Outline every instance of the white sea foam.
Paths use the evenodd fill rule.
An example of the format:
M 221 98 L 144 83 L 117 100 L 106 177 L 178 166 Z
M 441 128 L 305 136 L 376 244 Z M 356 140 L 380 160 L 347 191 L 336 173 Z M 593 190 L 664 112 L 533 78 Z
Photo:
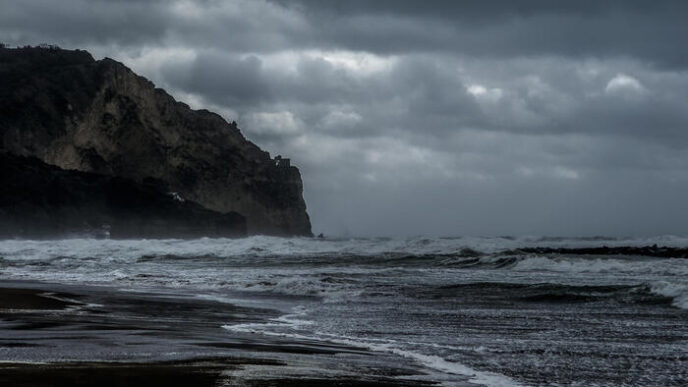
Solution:
M 659 281 L 652 284 L 651 291 L 656 294 L 664 296 L 673 298 L 672 305 L 678 308 L 684 309 L 688 309 L 688 283 L 682 283 L 682 284 L 663 281 Z
M 507 376 L 491 372 L 481 372 L 460 363 L 448 361 L 438 356 L 421 354 L 413 351 L 409 351 L 385 345 L 369 345 L 370 349 L 376 351 L 390 352 L 403 357 L 411 358 L 423 365 L 434 370 L 451 374 L 468 376 L 470 382 L 482 385 L 494 387 L 515 387 L 521 385 Z
M 461 363 L 449 361 L 438 356 L 424 354 L 400 348 L 400 343 L 393 340 L 371 339 L 363 339 L 350 337 L 344 338 L 338 338 L 334 335 L 324 334 L 311 335 L 299 333 L 271 330 L 277 327 L 283 328 L 286 324 L 276 323 L 255 323 L 251 324 L 236 324 L 222 326 L 227 330 L 244 333 L 261 334 L 268 336 L 282 337 L 309 341 L 314 340 L 349 346 L 357 348 L 364 348 L 376 352 L 389 353 L 411 359 L 427 368 L 447 374 L 458 375 L 467 377 L 469 382 L 487 386 L 504 387 L 511 387 L 522 385 L 504 375 L 491 372 L 478 371 Z M 296 320 L 289 318 L 289 326 L 296 328 L 301 325 L 311 325 L 311 321 Z
M 72 239 L 51 241 L 11 240 L 0 241 L 0 254 L 4 259 L 41 260 L 60 257 L 86 259 L 96 259 L 100 261 L 130 262 L 144 256 L 156 256 L 171 254 L 180 257 L 214 256 L 227 258 L 247 256 L 251 258 L 277 256 L 284 257 L 295 256 L 343 256 L 347 255 L 374 256 L 387 253 L 396 253 L 422 255 L 435 254 L 453 254 L 467 248 L 486 253 L 491 253 L 528 246 L 555 247 L 622 246 L 645 246 L 654 244 L 671 247 L 688 247 L 688 237 L 666 236 L 647 238 L 610 238 L 606 239 L 521 237 L 517 238 L 458 237 L 454 238 L 363 238 L 341 239 L 285 238 L 258 236 L 238 239 L 204 238 L 189 240 L 118 240 Z
M 377 352 L 391 353 L 402 357 L 409 358 L 430 369 L 448 374 L 466 376 L 470 382 L 486 386 L 507 387 L 519 386 L 521 385 L 504 375 L 495 373 L 478 371 L 461 363 L 449 361 L 439 356 L 424 354 L 402 348 L 403 343 L 390 339 L 368 339 L 329 334 L 321 332 L 313 333 L 307 332 L 302 328 L 314 325 L 314 322 L 304 318 L 308 311 L 302 307 L 297 307 L 290 313 L 263 323 L 251 323 L 224 325 L 223 328 L 235 332 L 255 334 L 262 334 L 268 336 L 283 337 L 301 340 L 310 340 L 320 341 L 360 348 L 364 348 Z
M 266 322 L 256 323 L 247 323 L 228 325 L 224 325 L 223 328 L 236 332 L 249 333 L 259 333 L 267 335 L 278 336 L 286 335 L 286 333 L 277 332 L 273 332 L 274 328 L 286 329 L 290 331 L 294 331 L 313 324 L 313 321 L 307 320 L 302 317 L 306 314 L 306 309 L 302 306 L 292 307 L 290 312 L 279 317 L 270 319 Z M 209 297 L 202 297 L 208 299 L 213 299 Z M 289 335 L 293 335 L 293 333 L 289 333 Z
M 0 241 L 0 270 L 4 279 L 39 280 L 52 282 L 114 285 L 120 287 L 186 287 L 200 289 L 225 289 L 247 292 L 322 297 L 326 303 L 358 299 L 366 294 L 371 279 L 380 284 L 394 286 L 402 279 L 406 283 L 420 277 L 439 285 L 450 285 L 463 277 L 475 282 L 508 282 L 527 283 L 547 281 L 558 283 L 601 281 L 605 284 L 635 285 L 688 276 L 688 266 L 683 259 L 666 259 L 581 258 L 566 256 L 520 256 L 513 265 L 499 266 L 504 257 L 497 255 L 480 257 L 477 266 L 460 267 L 463 258 L 456 259 L 435 254 L 455 253 L 466 247 L 485 252 L 535 245 L 575 246 L 580 245 L 641 245 L 654 244 L 675 245 L 688 241 L 684 238 L 671 237 L 593 241 L 584 239 L 498 238 L 327 239 L 297 238 L 293 239 L 259 236 L 241 239 L 147 240 L 107 240 L 81 239 L 50 241 Z M 410 266 L 404 257 L 421 253 L 420 260 L 411 259 Z M 422 259 L 434 260 L 425 266 Z M 379 295 L 385 288 L 374 289 Z M 677 305 L 683 302 L 677 297 Z

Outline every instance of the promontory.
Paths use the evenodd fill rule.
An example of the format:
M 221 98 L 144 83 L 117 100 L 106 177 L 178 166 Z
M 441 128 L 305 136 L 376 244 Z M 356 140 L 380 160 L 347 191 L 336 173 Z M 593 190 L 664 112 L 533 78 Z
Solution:
M 0 234 L 30 237 L 34 228 L 49 233 L 53 223 L 59 233 L 60 218 L 69 214 L 72 228 L 127 227 L 162 237 L 183 235 L 186 226 L 192 236 L 258 234 L 311 236 L 311 226 L 302 194 L 303 188 L 300 172 L 285 158 L 272 156 L 244 137 L 234 121 L 228 122 L 219 115 L 205 110 L 193 110 L 121 63 L 108 58 L 96 60 L 86 51 L 49 47 L 0 48 L 0 151 L 3 168 L 13 168 L 2 175 L 0 185 L 13 188 L 0 189 Z M 69 196 L 51 200 L 51 186 L 56 194 Z M 34 198 L 19 198 L 21 186 L 24 193 Z M 157 225 L 147 225 L 148 213 Z M 148 198 L 143 201 L 136 199 L 138 194 Z M 165 232 L 167 223 L 173 231 Z M 145 201 L 148 212 L 141 209 Z M 66 202 L 71 210 L 65 212 Z

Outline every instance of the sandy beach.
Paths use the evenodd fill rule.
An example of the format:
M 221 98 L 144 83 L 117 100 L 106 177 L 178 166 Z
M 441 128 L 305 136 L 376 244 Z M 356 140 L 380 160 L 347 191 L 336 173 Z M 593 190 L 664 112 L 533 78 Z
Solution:
M 393 369 L 379 356 L 363 349 L 303 340 L 240 336 L 230 334 L 220 326 L 234 320 L 259 321 L 276 316 L 274 311 L 241 307 L 213 301 L 192 299 L 183 294 L 130 292 L 104 287 L 70 286 L 33 282 L 15 282 L 3 281 L 0 289 L 0 386 L 129 386 L 136 385 L 193 386 L 317 386 L 326 385 L 349 386 L 425 386 L 434 384 L 412 379 L 417 370 L 402 366 Z

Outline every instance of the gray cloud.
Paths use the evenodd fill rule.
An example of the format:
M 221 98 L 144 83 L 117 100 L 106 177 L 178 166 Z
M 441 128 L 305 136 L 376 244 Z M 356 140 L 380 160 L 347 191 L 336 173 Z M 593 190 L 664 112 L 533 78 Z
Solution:
M 269 85 L 261 72 L 261 60 L 254 56 L 241 59 L 230 55 L 224 55 L 215 51 L 201 56 L 188 63 L 163 63 L 161 69 L 162 75 L 167 82 L 178 89 L 193 93 L 198 93 L 218 104 L 235 106 L 252 105 L 264 100 L 271 99 Z
M 634 58 L 658 65 L 685 68 L 688 64 L 688 53 L 681 49 L 681 42 L 688 37 L 688 4 L 680 1 L 596 1 L 554 2 L 541 0 L 474 2 L 439 1 L 322 1 L 306 0 L 294 1 L 238 0 L 232 1 L 206 0 L 202 1 L 68 0 L 57 6 L 50 0 L 3 0 L 0 31 L 12 42 L 48 38 L 70 44 L 100 44 L 113 43 L 132 46 L 148 44 L 185 44 L 236 51 L 267 52 L 286 48 L 301 49 L 323 48 L 367 51 L 389 54 L 415 52 L 457 52 L 470 56 L 497 57 L 561 55 L 571 57 L 619 57 Z
M 556 2 L 542 0 L 473 2 L 437 1 L 430 3 L 412 0 L 356 1 L 339 2 L 333 1 L 301 0 L 302 7 L 308 9 L 312 20 L 318 22 L 328 44 L 336 44 L 340 47 L 380 52 L 437 51 L 457 51 L 467 55 L 494 57 L 552 55 L 601 57 L 616 56 L 637 58 L 664 66 L 685 67 L 688 63 L 688 54 L 678 48 L 679 40 L 688 36 L 688 25 L 683 22 L 688 14 L 688 5 L 679 1 L 594 1 Z
M 337 234 L 548 234 L 596 235 L 683 233 L 688 225 L 683 197 L 688 187 L 688 55 L 681 45 L 688 36 L 688 6 L 679 1 L 582 1 L 572 2 L 532 1 L 459 2 L 453 1 L 267 1 L 263 0 L 205 1 L 65 0 L 58 5 L 48 0 L 0 1 L 0 39 L 11 44 L 56 43 L 119 59 L 194 107 L 211 109 L 238 123 L 248 137 L 273 154 L 289 155 L 303 170 L 307 201 L 316 231 Z

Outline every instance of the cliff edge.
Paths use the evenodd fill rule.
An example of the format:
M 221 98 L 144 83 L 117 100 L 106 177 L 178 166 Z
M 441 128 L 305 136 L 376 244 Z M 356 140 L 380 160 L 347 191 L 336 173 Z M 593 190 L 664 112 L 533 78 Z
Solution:
M 0 133 L 0 151 L 17 155 L 35 157 L 48 164 L 65 169 L 123 178 L 139 183 L 153 181 L 164 186 L 167 191 L 176 192 L 184 199 L 197 203 L 209 210 L 222 213 L 235 212 L 245 217 L 249 234 L 292 235 L 311 235 L 311 227 L 302 193 L 302 180 L 298 169 L 290 165 L 288 159 L 272 159 L 269 154 L 243 137 L 235 122 L 229 123 L 217 114 L 204 110 L 192 110 L 122 64 L 111 59 L 95 60 L 86 51 L 28 47 L 0 49 Z

